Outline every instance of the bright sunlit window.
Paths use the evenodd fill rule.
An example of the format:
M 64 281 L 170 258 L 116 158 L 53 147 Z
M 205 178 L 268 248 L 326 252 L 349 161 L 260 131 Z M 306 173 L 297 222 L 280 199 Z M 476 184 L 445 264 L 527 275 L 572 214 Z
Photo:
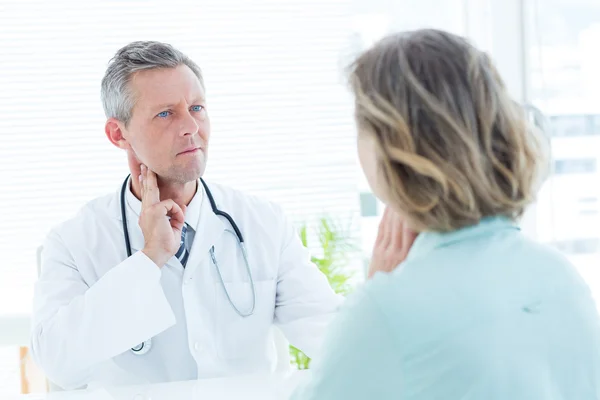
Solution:
M 564 253 L 573 261 L 592 289 L 597 299 L 600 299 L 600 275 L 597 270 L 600 263 L 600 150 L 600 104 L 597 99 L 600 88 L 600 57 L 597 49 L 600 38 L 600 3 L 596 1 L 536 0 L 527 3 L 526 14 L 527 39 L 530 44 L 528 50 L 531 102 L 545 116 L 544 127 L 551 141 L 553 172 L 543 188 L 538 205 L 537 230 L 540 239 L 553 245 Z

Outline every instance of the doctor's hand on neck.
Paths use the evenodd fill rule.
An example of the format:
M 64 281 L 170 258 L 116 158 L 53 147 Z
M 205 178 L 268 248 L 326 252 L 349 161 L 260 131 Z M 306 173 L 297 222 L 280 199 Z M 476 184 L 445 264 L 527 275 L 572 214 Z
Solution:
M 142 251 L 159 267 L 164 266 L 169 259 L 176 253 L 180 245 L 182 229 L 185 221 L 185 206 L 181 207 L 171 199 L 160 200 L 160 196 L 156 174 L 144 165 L 142 165 L 139 180 L 141 191 L 142 208 L 139 221 L 145 242 Z

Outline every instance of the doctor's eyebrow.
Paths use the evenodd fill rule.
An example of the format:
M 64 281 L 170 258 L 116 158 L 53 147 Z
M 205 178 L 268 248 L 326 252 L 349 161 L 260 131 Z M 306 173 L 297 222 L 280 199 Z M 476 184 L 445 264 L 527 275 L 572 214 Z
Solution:
M 152 110 L 157 112 L 165 109 L 169 109 L 174 107 L 178 104 L 174 103 L 166 103 L 153 107 L 152 106 Z M 205 98 L 203 97 L 197 97 L 190 102 L 190 107 L 194 105 L 203 104 L 205 103 Z

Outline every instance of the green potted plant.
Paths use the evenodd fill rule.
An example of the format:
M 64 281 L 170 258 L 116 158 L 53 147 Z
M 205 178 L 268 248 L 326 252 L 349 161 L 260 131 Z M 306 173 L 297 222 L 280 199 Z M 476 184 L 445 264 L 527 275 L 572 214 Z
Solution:
M 299 228 L 299 235 L 304 246 L 315 250 L 311 256 L 311 260 L 324 274 L 335 292 L 342 295 L 346 295 L 351 291 L 353 286 L 354 272 L 348 268 L 352 257 L 356 257 L 358 253 L 355 241 L 351 234 L 351 230 L 342 226 L 339 222 L 330 217 L 321 217 L 314 228 L 315 237 L 317 246 L 310 246 L 309 239 L 314 238 L 309 233 L 308 224 L 304 223 Z M 290 360 L 293 366 L 299 369 L 309 369 L 311 359 L 294 346 L 290 346 Z

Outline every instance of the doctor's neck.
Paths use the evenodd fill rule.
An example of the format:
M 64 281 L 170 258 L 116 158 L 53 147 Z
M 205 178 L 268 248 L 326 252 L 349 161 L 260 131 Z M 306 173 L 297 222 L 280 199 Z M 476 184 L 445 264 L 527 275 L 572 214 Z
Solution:
M 185 205 L 186 207 L 190 203 L 197 191 L 198 181 L 192 181 L 185 183 L 180 183 L 164 180 L 157 176 L 157 181 L 160 197 L 160 201 L 171 199 L 180 206 Z M 142 199 L 141 184 L 137 179 L 131 179 L 131 189 L 134 196 L 140 200 Z

